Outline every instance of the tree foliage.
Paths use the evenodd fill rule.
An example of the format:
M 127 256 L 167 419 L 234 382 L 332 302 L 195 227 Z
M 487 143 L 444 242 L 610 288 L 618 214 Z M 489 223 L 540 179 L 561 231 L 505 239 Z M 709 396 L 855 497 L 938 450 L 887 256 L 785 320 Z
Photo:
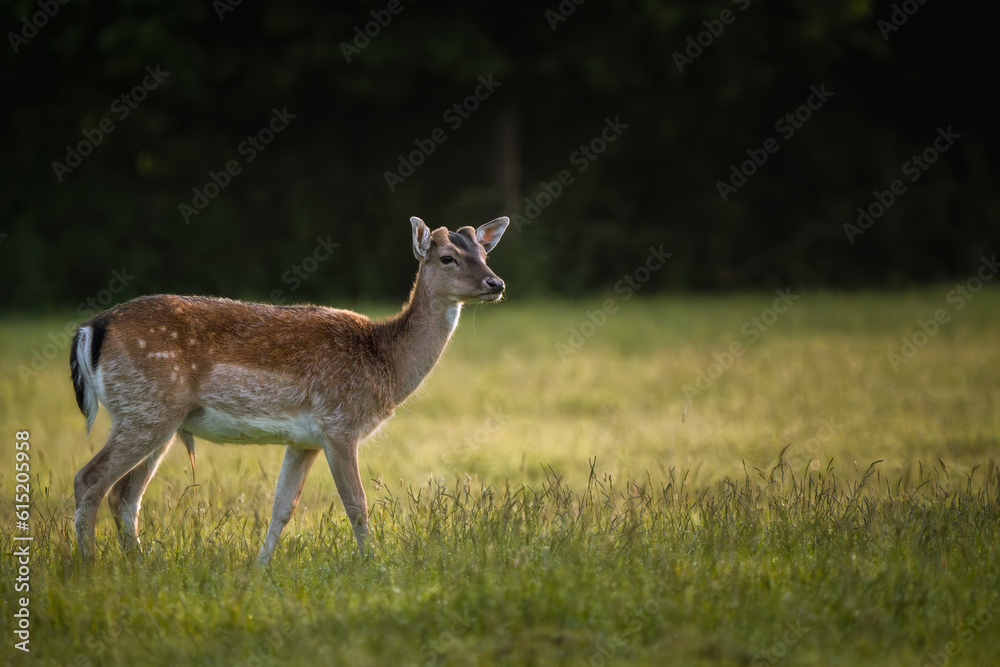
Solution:
M 515 294 L 606 291 L 661 244 L 674 255 L 647 289 L 739 288 L 780 285 L 855 287 L 903 284 L 964 276 L 996 248 L 998 232 L 996 101 L 977 69 L 995 60 L 996 48 L 979 22 L 935 2 L 783 1 L 573 2 L 520 3 L 446 2 L 249 3 L 237 1 L 21 2 L 7 4 L 0 204 L 0 277 L 15 287 L 0 298 L 18 308 L 73 304 L 105 287 L 114 268 L 136 275 L 122 297 L 149 292 L 207 293 L 280 300 L 400 297 L 412 277 L 408 217 L 419 214 L 432 225 L 475 225 L 505 213 L 516 221 L 494 263 Z M 939 130 L 959 136 L 914 178 L 905 171 L 915 157 L 929 157 Z M 872 220 L 857 234 L 859 206 Z

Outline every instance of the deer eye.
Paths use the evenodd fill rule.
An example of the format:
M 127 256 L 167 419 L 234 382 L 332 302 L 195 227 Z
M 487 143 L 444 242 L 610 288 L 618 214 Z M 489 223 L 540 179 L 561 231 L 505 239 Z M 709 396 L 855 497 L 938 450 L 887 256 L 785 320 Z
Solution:
M 444 255 L 440 257 L 440 260 L 441 264 L 446 265 L 452 264 L 456 261 L 449 255 Z

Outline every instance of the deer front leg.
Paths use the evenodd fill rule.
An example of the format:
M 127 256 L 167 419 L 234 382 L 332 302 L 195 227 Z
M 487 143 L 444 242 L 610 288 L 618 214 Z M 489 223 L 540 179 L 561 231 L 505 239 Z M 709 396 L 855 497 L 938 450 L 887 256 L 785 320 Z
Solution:
M 258 564 L 265 565 L 270 561 L 284 528 L 290 519 L 298 503 L 306 477 L 320 450 L 316 449 L 301 449 L 288 445 L 286 450 L 276 489 L 271 518 L 264 544 L 258 556 Z
M 358 443 L 353 442 L 348 444 L 330 443 L 326 450 L 327 457 L 336 485 L 355 535 L 360 555 L 364 556 L 369 546 L 369 537 L 368 514 L 366 495 L 361 480 L 358 461 Z

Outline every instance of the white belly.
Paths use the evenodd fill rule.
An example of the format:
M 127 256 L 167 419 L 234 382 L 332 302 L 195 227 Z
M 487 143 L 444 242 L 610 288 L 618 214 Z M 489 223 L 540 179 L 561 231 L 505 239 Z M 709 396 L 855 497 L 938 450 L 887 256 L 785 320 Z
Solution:
M 268 415 L 256 416 L 234 415 L 209 407 L 201 407 L 189 415 L 182 424 L 181 428 L 200 438 L 219 443 L 254 444 L 295 444 L 323 446 L 323 435 L 321 429 L 309 413 L 294 415 Z

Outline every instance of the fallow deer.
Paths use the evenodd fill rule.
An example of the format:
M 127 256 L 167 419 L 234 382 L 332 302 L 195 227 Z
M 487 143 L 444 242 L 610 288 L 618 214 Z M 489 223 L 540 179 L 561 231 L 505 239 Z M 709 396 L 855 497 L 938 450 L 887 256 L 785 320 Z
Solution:
M 71 349 L 70 367 L 77 401 L 90 433 L 100 403 L 110 412 L 112 426 L 105 446 L 75 475 L 75 527 L 80 555 L 92 558 L 98 507 L 107 494 L 123 549 L 139 548 L 138 519 L 143 493 L 175 436 L 185 444 L 193 461 L 193 436 L 218 443 L 287 444 L 276 488 L 271 520 L 257 561 L 267 564 L 298 502 L 308 472 L 320 453 L 325 454 L 362 556 L 369 547 L 368 508 L 358 466 L 358 444 L 387 420 L 434 368 L 456 327 L 463 303 L 500 301 L 505 283 L 486 266 L 486 255 L 497 243 L 510 221 L 504 216 L 478 227 L 429 229 L 420 218 L 411 218 L 413 252 L 420 265 L 407 303 L 398 314 L 377 322 L 351 311 L 318 306 L 273 306 L 218 298 L 165 295 L 141 297 L 98 314 L 77 329 Z

